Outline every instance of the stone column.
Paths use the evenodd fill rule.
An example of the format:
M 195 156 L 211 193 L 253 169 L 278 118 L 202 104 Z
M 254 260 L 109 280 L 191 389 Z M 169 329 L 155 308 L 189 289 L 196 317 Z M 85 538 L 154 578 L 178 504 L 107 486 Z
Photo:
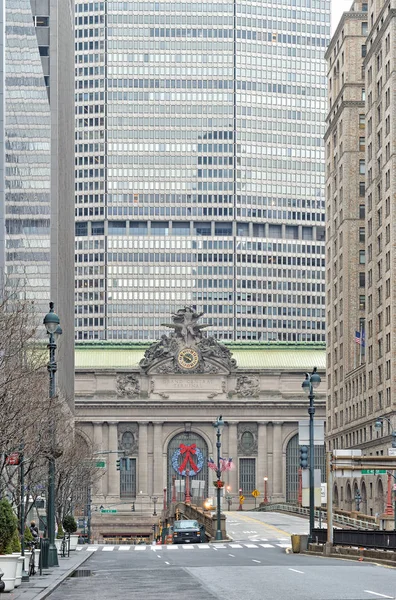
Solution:
M 103 422 L 93 422 L 93 438 L 94 452 L 98 453 L 105 448 L 103 448 Z M 102 496 L 104 492 L 105 482 L 105 477 L 101 477 L 94 485 L 93 494 L 94 495 Z M 106 465 L 108 468 L 109 462 L 108 455 L 95 454 L 97 461 L 106 461 Z M 104 473 L 107 471 L 103 468 L 102 472 Z
M 109 439 L 108 448 L 112 453 L 108 455 L 108 495 L 120 499 L 120 475 L 116 468 L 116 461 L 118 457 L 116 453 L 118 450 L 118 422 L 108 422 Z
M 166 487 L 163 468 L 163 440 L 162 433 L 163 427 L 163 422 L 154 422 L 153 425 L 154 429 L 153 436 L 153 461 L 154 465 L 153 472 L 153 494 L 159 498 L 159 504 L 162 500 L 164 486 Z
M 267 429 L 267 422 L 258 422 L 258 449 L 257 472 L 257 480 L 256 487 L 260 492 L 260 502 L 264 497 L 264 477 L 269 477 L 268 472 L 268 452 Z
M 234 465 L 233 469 L 229 473 L 229 477 L 228 481 L 231 488 L 231 496 L 236 499 L 233 501 L 233 509 L 238 508 L 237 499 L 239 495 L 238 488 L 239 490 L 238 481 L 238 473 L 237 436 L 237 429 L 238 421 L 227 421 L 228 427 L 228 455 L 233 461 Z
M 279 500 L 283 498 L 283 472 L 282 449 L 282 422 L 273 422 L 273 471 L 272 500 Z
M 138 466 L 137 496 L 147 496 L 148 492 L 148 422 L 144 421 L 145 422 L 139 422 L 139 443 Z

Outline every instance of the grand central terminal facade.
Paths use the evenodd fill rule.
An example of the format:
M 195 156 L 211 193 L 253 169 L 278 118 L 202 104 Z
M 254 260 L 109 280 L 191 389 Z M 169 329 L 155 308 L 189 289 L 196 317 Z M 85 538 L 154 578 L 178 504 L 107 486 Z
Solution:
M 187 476 L 193 503 L 200 505 L 207 499 L 215 496 L 214 481 L 217 475 L 207 467 L 211 457 L 216 461 L 216 430 L 212 423 L 221 415 L 225 423 L 221 438 L 221 458 L 231 459 L 232 468 L 222 475 L 227 491 L 233 499 L 233 507 L 237 508 L 240 489 L 245 497 L 246 507 L 254 505 L 253 490 L 258 490 L 262 502 L 265 477 L 268 501 L 297 501 L 298 488 L 299 449 L 298 444 L 298 422 L 308 419 L 308 401 L 301 387 L 305 372 L 316 366 L 323 382 L 315 394 L 316 419 L 325 419 L 325 349 L 321 344 L 255 343 L 231 343 L 224 345 L 202 331 L 204 327 L 198 323 L 200 315 L 185 307 L 173 315 L 168 326 L 170 333 L 154 344 L 88 343 L 76 347 L 76 384 L 75 403 L 76 433 L 96 451 L 103 473 L 92 491 L 93 509 L 108 507 L 128 515 L 131 522 L 139 514 L 152 514 L 154 501 L 169 502 L 175 493 L 178 500 L 184 500 Z M 316 467 L 324 467 L 324 447 L 318 446 L 316 450 Z M 118 458 L 122 470 L 116 470 Z

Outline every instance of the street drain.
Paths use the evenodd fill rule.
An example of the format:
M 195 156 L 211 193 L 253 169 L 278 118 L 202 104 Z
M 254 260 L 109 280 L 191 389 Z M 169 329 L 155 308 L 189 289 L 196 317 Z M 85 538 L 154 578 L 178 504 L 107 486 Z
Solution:
M 92 571 L 88 569 L 78 569 L 70 576 L 74 578 L 89 577 L 92 575 Z

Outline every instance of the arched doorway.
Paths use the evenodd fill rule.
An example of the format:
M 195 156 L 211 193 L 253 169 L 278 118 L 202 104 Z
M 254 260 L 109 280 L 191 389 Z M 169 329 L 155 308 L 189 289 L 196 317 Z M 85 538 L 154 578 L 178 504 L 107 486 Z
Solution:
M 295 434 L 289 441 L 286 448 L 286 501 L 296 504 L 298 500 L 298 474 L 300 466 L 300 450 L 298 434 Z M 314 469 L 321 469 L 321 482 L 326 482 L 325 456 L 325 447 L 317 445 L 314 448 Z
M 186 488 L 186 470 L 189 470 L 189 475 L 191 502 L 201 507 L 208 493 L 208 450 L 206 442 L 200 435 L 193 432 L 182 432 L 173 437 L 169 443 L 167 455 L 167 490 L 168 502 L 171 501 L 173 489 L 175 489 L 177 501 L 184 501 Z M 216 479 L 215 472 L 212 479 Z

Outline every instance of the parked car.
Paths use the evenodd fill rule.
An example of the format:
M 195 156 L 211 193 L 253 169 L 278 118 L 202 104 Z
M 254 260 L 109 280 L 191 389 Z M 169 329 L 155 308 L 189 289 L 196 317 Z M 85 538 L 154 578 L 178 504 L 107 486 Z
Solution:
M 200 524 L 195 520 L 179 520 L 174 522 L 173 529 L 173 544 L 182 543 L 200 543 L 201 539 Z

